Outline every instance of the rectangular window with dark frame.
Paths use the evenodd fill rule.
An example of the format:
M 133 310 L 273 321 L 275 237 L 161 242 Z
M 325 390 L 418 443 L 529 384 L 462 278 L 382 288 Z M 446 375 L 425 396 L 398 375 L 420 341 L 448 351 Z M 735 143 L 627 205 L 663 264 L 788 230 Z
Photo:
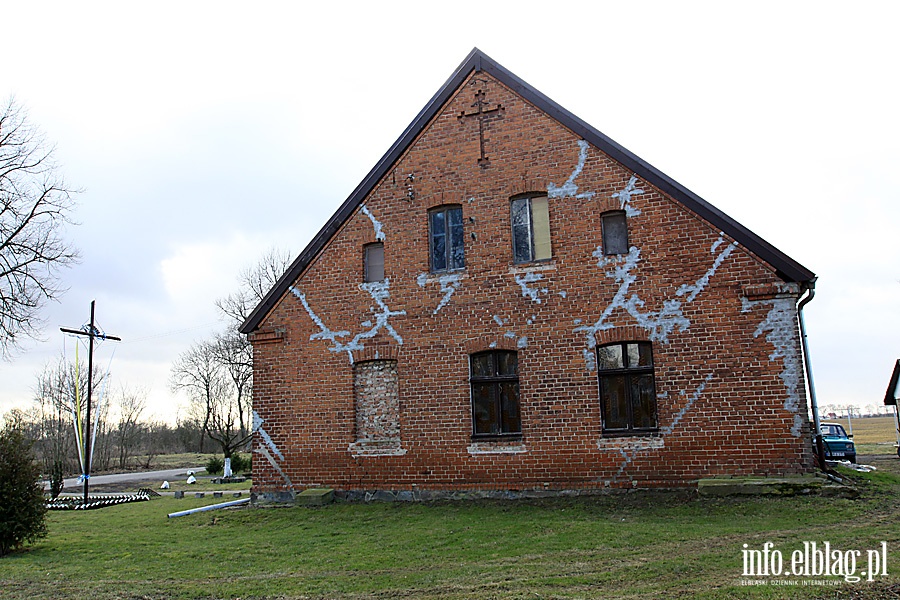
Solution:
M 550 236 L 549 211 L 548 198 L 541 196 L 516 198 L 511 203 L 511 214 L 514 263 L 523 263 L 548 260 L 552 257 L 552 252 Z
M 365 279 L 366 282 L 372 282 L 383 281 L 385 278 L 384 247 L 383 243 L 373 243 L 365 246 L 365 255 L 364 259 Z
M 463 269 L 465 265 L 464 246 L 464 236 L 462 210 L 461 206 L 442 206 L 429 212 L 430 266 L 431 272 L 439 272 Z
M 508 436 L 517 436 L 521 434 L 521 422 L 519 410 L 519 393 L 517 353 L 513 351 L 498 350 L 478 353 L 470 356 L 470 378 L 472 403 L 473 437 Z
M 628 254 L 628 235 L 626 215 L 624 211 L 613 211 L 605 213 L 601 216 L 602 240 L 602 250 L 604 255 Z
M 625 342 L 605 345 L 597 348 L 600 399 L 604 432 L 624 434 L 650 432 L 657 430 L 657 407 L 652 350 L 652 344 L 645 342 Z

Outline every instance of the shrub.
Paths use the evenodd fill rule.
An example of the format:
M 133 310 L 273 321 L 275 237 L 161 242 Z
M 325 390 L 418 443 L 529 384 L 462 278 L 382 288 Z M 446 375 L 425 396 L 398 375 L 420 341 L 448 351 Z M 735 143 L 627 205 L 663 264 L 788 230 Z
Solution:
M 59 460 L 54 460 L 52 463 L 49 476 L 51 496 L 54 499 L 58 497 L 64 488 L 64 476 L 65 474 L 63 461 Z
M 40 469 L 34 459 L 31 441 L 27 439 L 22 431 L 13 426 L 6 426 L 0 432 L 0 500 L 0 557 L 18 548 L 25 542 L 32 542 L 47 535 L 45 520 L 46 508 L 42 487 L 39 483 Z
M 231 458 L 232 471 L 236 474 L 239 473 L 249 473 L 251 470 L 251 457 L 238 454 L 234 454 Z
M 218 474 L 223 472 L 224 464 L 224 460 L 214 456 L 209 459 L 206 465 L 206 472 L 209 474 Z

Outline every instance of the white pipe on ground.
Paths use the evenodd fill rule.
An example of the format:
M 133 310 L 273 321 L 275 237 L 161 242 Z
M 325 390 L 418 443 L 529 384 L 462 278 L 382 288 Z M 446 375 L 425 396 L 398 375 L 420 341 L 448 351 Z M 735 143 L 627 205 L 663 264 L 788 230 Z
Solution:
M 250 502 L 250 498 L 244 498 L 244 499 L 221 503 L 173 513 L 168 514 L 168 518 L 184 516 L 200 512 L 224 508 L 246 504 Z

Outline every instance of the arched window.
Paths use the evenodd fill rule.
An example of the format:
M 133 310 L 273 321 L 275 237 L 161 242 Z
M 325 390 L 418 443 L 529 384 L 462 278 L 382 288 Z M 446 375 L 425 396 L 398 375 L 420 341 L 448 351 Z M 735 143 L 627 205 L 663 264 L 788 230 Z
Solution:
M 519 408 L 519 391 L 517 353 L 513 351 L 498 350 L 477 353 L 470 356 L 470 373 L 473 425 L 473 436 L 521 435 L 521 422 Z
M 442 272 L 463 269 L 465 265 L 464 246 L 464 236 L 462 210 L 461 206 L 442 206 L 429 211 L 430 268 L 431 272 Z
M 526 196 L 513 199 L 511 203 L 511 212 L 513 251 L 514 263 L 525 263 L 552 259 L 552 252 L 550 236 L 549 209 L 547 196 Z
M 625 434 L 656 431 L 657 427 L 657 407 L 652 350 L 652 344 L 645 342 L 620 342 L 597 347 L 600 398 L 604 432 Z

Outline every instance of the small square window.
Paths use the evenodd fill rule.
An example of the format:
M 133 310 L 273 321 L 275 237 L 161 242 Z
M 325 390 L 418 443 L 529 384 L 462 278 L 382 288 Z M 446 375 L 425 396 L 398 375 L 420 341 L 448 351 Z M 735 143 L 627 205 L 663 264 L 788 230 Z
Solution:
M 625 213 L 620 211 L 605 213 L 601 218 L 602 236 L 602 247 L 604 255 L 628 254 L 628 237 L 627 222 Z
M 385 280 L 384 259 L 384 247 L 382 243 L 373 243 L 365 246 L 365 282 L 374 282 Z

